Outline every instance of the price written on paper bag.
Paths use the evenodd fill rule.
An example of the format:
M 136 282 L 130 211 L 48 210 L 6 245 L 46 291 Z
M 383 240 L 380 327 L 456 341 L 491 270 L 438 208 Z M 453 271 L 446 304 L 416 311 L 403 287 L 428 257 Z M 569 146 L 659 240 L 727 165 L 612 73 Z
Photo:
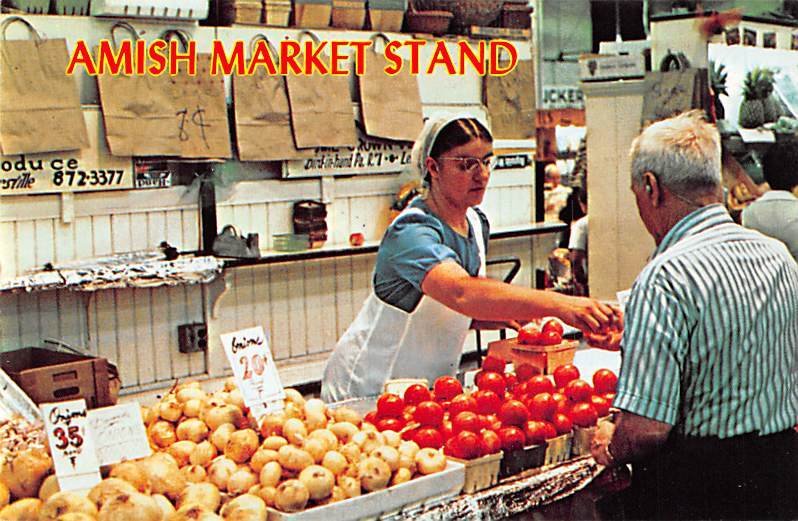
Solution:
M 89 428 L 95 441 L 97 457 L 100 465 L 108 465 L 118 463 L 122 461 L 143 458 L 151 455 L 151 451 L 143 421 L 139 404 L 134 402 L 92 410 L 88 414 Z
M 235 376 L 238 386 L 242 393 L 246 405 L 257 418 L 282 407 L 282 401 L 285 395 L 266 337 L 262 327 L 255 327 L 235 332 L 221 335 L 221 339 Z
M 62 491 L 67 491 L 88 489 L 100 482 L 99 464 L 92 435 L 88 428 L 88 416 L 85 399 L 71 401 L 42 404 L 40 406 L 50 447 L 59 486 Z

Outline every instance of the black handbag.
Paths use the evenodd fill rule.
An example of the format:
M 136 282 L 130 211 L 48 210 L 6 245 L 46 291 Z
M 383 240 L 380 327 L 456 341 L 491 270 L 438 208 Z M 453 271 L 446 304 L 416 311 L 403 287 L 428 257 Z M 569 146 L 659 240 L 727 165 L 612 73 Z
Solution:
M 233 225 L 226 225 L 214 240 L 212 248 L 214 255 L 221 257 L 244 258 L 260 258 L 259 237 L 257 233 L 249 233 L 245 239 Z

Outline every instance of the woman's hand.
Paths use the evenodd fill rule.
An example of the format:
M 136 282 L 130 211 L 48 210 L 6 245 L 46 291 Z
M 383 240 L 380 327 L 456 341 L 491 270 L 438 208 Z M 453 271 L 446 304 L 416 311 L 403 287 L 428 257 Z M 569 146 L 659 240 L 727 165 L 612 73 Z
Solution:
M 587 333 L 600 333 L 609 329 L 611 325 L 621 318 L 616 316 L 616 311 L 611 307 L 592 298 L 574 297 L 558 294 L 553 294 L 558 296 L 558 300 L 557 304 L 559 308 L 558 316 L 567 323 Z

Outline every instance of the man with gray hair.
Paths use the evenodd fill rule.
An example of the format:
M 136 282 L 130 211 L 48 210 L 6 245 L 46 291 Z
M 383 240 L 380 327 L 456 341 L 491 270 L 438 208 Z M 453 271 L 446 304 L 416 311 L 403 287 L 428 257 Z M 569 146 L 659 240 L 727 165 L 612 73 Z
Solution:
M 627 306 L 622 344 L 623 357 L 614 405 L 622 410 L 614 427 L 602 426 L 590 447 L 596 460 L 603 465 L 634 464 L 627 505 L 627 518 L 694 519 L 798 519 L 798 434 L 793 428 L 798 417 L 798 267 L 783 244 L 735 224 L 721 203 L 721 156 L 718 132 L 695 110 L 647 127 L 632 144 L 632 188 L 641 218 L 657 245 L 650 261 L 635 280 Z

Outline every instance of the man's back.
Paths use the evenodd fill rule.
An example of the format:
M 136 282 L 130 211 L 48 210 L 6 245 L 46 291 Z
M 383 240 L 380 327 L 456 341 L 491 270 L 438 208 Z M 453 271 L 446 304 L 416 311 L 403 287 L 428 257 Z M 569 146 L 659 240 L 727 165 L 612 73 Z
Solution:
M 798 262 L 798 198 L 789 192 L 781 190 L 773 190 L 765 194 L 746 208 L 742 214 L 742 222 L 744 226 L 757 230 L 786 244 L 794 259 Z

